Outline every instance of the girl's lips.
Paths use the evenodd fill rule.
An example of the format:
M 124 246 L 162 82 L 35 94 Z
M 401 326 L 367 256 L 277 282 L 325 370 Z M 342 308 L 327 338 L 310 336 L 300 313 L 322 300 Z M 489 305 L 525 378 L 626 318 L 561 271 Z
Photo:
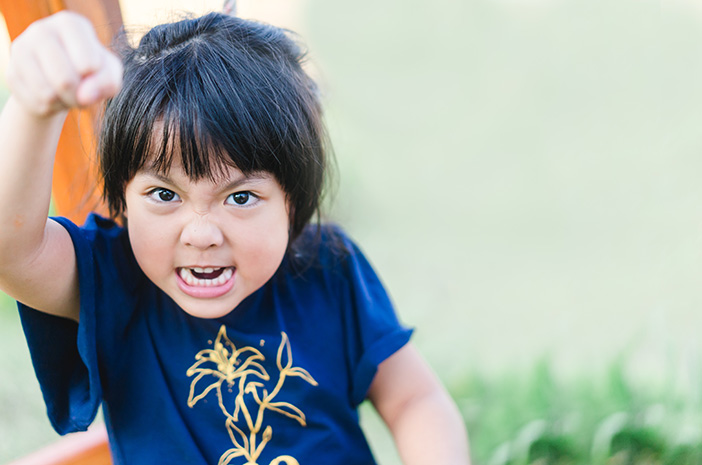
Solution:
M 182 292 L 192 297 L 199 298 L 216 298 L 225 294 L 231 290 L 234 284 L 235 278 L 235 268 L 230 267 L 224 268 L 177 268 L 175 272 L 177 285 Z M 205 275 L 210 279 L 202 279 L 197 276 Z

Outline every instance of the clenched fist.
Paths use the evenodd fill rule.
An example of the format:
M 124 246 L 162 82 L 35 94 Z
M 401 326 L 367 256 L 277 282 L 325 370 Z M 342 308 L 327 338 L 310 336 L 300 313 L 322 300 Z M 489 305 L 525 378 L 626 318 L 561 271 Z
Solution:
M 69 108 L 86 106 L 113 96 L 121 87 L 123 70 L 121 62 L 115 55 L 101 44 L 90 22 L 86 18 L 71 12 L 63 11 L 37 21 L 30 25 L 12 44 L 7 76 L 8 86 L 19 102 L 30 112 L 40 116 L 49 116 Z

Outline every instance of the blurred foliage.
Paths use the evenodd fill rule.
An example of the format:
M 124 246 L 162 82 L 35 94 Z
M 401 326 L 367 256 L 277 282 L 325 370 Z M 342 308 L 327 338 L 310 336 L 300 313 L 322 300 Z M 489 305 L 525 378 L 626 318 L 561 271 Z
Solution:
M 613 364 L 608 376 L 603 379 L 558 380 L 546 361 L 541 361 L 532 370 L 520 375 L 512 374 L 495 379 L 475 374 L 470 375 L 452 391 L 465 419 L 470 436 L 474 465 L 699 465 L 702 461 L 702 408 L 690 399 L 681 398 L 666 390 L 657 390 L 633 385 L 627 380 L 620 360 Z

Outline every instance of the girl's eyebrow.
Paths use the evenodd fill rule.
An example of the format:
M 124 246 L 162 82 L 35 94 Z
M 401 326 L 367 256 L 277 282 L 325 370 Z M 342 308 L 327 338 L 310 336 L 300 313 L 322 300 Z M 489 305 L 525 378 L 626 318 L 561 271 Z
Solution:
M 251 183 L 255 184 L 259 184 L 268 180 L 271 179 L 271 175 L 267 173 L 263 172 L 254 172 L 247 175 L 243 175 L 237 179 L 233 180 L 221 188 L 221 191 L 226 191 L 235 190 L 243 184 Z
M 174 182 L 168 177 L 162 174 L 154 169 L 141 169 L 140 172 L 144 175 L 152 177 L 162 182 L 169 184 L 174 184 Z
M 223 191 L 234 190 L 244 184 L 251 182 L 257 184 L 271 179 L 271 174 L 264 172 L 253 172 L 247 175 L 242 174 L 237 178 L 230 181 L 219 190 Z M 154 178 L 162 182 L 170 185 L 177 186 L 177 182 L 165 175 L 153 169 L 143 169 L 141 173 Z

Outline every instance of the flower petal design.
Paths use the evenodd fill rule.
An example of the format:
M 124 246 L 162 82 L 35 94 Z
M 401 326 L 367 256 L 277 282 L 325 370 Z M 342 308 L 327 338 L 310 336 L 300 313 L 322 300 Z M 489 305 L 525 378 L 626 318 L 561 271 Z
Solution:
M 256 465 L 260 454 L 273 437 L 273 428 L 269 425 L 263 428 L 264 412 L 271 410 L 296 421 L 302 426 L 307 426 L 306 417 L 302 410 L 289 402 L 272 402 L 278 395 L 289 377 L 297 377 L 314 386 L 319 385 L 312 375 L 305 369 L 293 366 L 293 358 L 289 338 L 285 332 L 281 332 L 281 341 L 277 351 L 276 362 L 279 373 L 275 386 L 271 386 L 261 381 L 271 381 L 271 377 L 262 363 L 266 360 L 263 354 L 258 349 L 248 346 L 239 348 L 228 338 L 226 325 L 221 325 L 212 348 L 201 350 L 195 356 L 196 361 L 186 372 L 188 377 L 195 376 L 191 383 L 187 404 L 191 408 L 212 391 L 216 391 L 219 407 L 226 418 L 225 423 L 228 434 L 234 446 L 222 454 L 219 460 L 218 465 L 231 465 L 237 457 L 244 457 L 247 464 Z M 230 393 L 235 384 L 238 391 L 234 398 L 234 413 L 230 414 L 223 397 L 222 386 L 226 380 Z M 294 457 L 286 455 L 277 457 L 270 465 L 300 465 Z M 259 407 L 251 411 L 244 398 L 248 395 Z M 215 380 L 207 384 L 201 380 L 211 375 Z M 248 376 L 253 376 L 260 381 L 250 380 Z M 227 403 L 231 402 L 231 397 L 227 395 Z M 240 413 L 244 420 L 239 423 Z
M 244 394 L 251 394 L 256 402 L 259 406 L 262 402 L 258 392 L 258 388 L 263 388 L 263 383 L 251 381 L 247 385 L 245 389 Z
M 252 374 L 255 375 L 261 379 L 266 381 L 270 379 L 270 377 L 264 367 L 260 364 L 256 362 L 250 361 L 248 358 L 235 372 L 236 375 L 240 376 Z
M 224 379 L 220 377 L 220 379 L 210 384 L 199 394 L 195 397 L 195 390 L 196 386 L 201 379 L 206 376 L 215 373 L 210 373 L 210 369 L 199 373 L 195 379 L 191 382 L 189 395 L 187 403 L 188 407 L 193 407 L 196 403 L 207 395 L 211 391 L 216 388 L 220 387 Z
M 214 345 L 215 351 L 227 354 L 227 358 L 230 353 L 234 353 L 237 351 L 236 347 L 228 337 L 227 334 L 226 327 L 223 323 L 220 327 Z
M 254 354 L 247 357 L 247 358 L 255 360 L 265 360 L 265 358 L 259 350 L 251 346 L 247 346 L 242 348 L 234 350 L 232 354 L 232 359 L 238 359 L 241 355 L 246 352 L 251 352 Z
M 217 354 L 214 350 L 210 349 L 206 349 L 197 353 L 195 357 L 196 361 L 186 372 L 187 376 L 191 376 L 199 369 L 200 365 L 202 365 L 209 362 L 217 365 L 216 358 L 217 358 Z

